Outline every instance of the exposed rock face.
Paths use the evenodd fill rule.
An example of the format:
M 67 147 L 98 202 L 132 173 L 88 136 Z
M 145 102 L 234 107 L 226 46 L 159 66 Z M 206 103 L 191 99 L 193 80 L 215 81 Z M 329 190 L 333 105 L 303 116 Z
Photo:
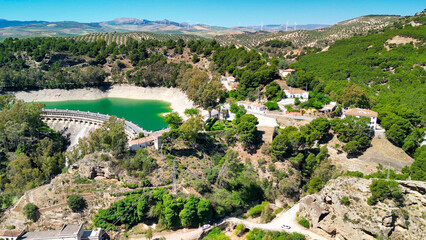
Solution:
M 310 221 L 312 227 L 323 230 L 330 238 L 341 239 L 375 239 L 379 237 L 386 239 L 426 239 L 426 182 L 408 181 L 399 181 L 404 197 L 404 201 L 403 205 L 399 207 L 391 200 L 387 200 L 374 206 L 369 206 L 366 201 L 371 195 L 369 186 L 373 180 L 343 177 L 332 180 L 317 194 L 305 196 L 300 202 L 300 215 L 306 218 Z M 343 197 L 348 197 L 350 202 L 347 206 L 341 201 Z
M 89 179 L 93 179 L 97 177 L 103 177 L 109 179 L 122 179 L 128 183 L 133 183 L 138 180 L 127 175 L 127 171 L 123 169 L 118 167 L 114 167 L 113 160 L 104 161 L 95 157 L 97 155 L 88 155 L 81 160 L 73 164 L 69 168 L 69 173 L 78 175 Z M 110 155 L 107 156 L 111 159 L 114 158 Z

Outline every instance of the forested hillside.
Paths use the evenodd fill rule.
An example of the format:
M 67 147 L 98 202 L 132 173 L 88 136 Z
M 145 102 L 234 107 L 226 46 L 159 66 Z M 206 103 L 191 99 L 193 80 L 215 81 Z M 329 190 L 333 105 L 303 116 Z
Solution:
M 380 31 L 376 31 L 366 36 L 359 36 L 338 41 L 325 52 L 308 54 L 302 57 L 290 67 L 297 69 L 297 78 L 293 78 L 287 82 L 290 86 L 303 87 L 307 85 L 310 90 L 327 93 L 331 98 L 340 102 L 346 107 L 353 106 L 364 108 L 371 108 L 379 112 L 380 123 L 387 131 L 386 135 L 394 144 L 401 147 L 406 151 L 412 154 L 419 145 L 420 139 L 423 134 L 426 121 L 426 112 L 424 106 L 426 99 L 426 27 L 424 23 L 426 16 L 425 15 L 409 18 L 404 22 L 399 22 Z M 421 26 L 412 26 L 411 21 L 416 23 Z

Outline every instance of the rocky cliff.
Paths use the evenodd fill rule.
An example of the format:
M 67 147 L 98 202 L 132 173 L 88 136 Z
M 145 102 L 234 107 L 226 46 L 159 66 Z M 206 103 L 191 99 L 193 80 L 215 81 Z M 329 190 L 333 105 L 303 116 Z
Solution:
M 319 230 L 332 239 L 426 239 L 426 182 L 410 181 L 398 181 L 404 197 L 403 205 L 399 206 L 391 200 L 386 200 L 373 206 L 367 205 L 367 200 L 371 195 L 369 186 L 373 180 L 343 177 L 332 180 L 318 193 L 304 197 L 300 202 L 300 215 L 309 220 L 312 228 Z

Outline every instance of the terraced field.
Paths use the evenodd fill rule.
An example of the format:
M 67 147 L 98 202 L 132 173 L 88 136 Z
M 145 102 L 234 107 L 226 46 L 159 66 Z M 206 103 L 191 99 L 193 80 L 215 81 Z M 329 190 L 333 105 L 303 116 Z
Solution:
M 93 42 L 100 38 L 104 39 L 108 44 L 115 42 L 120 45 L 121 44 L 125 44 L 128 38 L 132 38 L 137 40 L 148 39 L 154 39 L 162 41 L 165 41 L 170 39 L 175 40 L 182 39 L 186 41 L 190 40 L 205 39 L 196 35 L 179 34 L 169 33 L 171 34 L 160 33 L 138 32 L 131 32 L 127 33 L 93 33 L 80 36 L 70 37 L 79 41 L 83 40 L 89 42 Z
M 284 41 L 288 40 L 297 46 L 307 46 L 312 47 L 321 46 L 325 46 L 334 41 L 352 36 L 356 34 L 364 34 L 372 30 L 377 30 L 392 24 L 401 17 L 392 15 L 372 15 L 370 16 L 365 16 L 341 22 L 327 28 L 312 30 L 304 30 L 281 32 L 248 33 L 243 34 L 225 35 L 214 37 L 222 44 L 229 44 L 233 43 L 239 46 L 244 46 L 249 48 L 253 48 L 269 40 L 276 39 Z

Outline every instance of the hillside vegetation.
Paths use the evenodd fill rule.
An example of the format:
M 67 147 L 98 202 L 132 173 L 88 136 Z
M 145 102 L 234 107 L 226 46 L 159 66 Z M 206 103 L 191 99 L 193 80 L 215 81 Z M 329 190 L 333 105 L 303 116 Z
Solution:
M 392 24 L 399 19 L 399 16 L 377 15 L 372 15 L 368 16 L 365 16 L 341 22 L 326 28 L 311 30 L 303 30 L 283 32 L 266 32 L 250 33 L 218 36 L 214 38 L 222 44 L 230 44 L 232 43 L 239 46 L 244 46 L 249 48 L 253 48 L 265 42 L 273 39 L 293 42 L 296 46 L 324 47 L 333 42 L 342 39 L 350 37 L 356 34 L 364 34 L 372 30 L 376 30 Z
M 426 25 L 412 27 L 409 23 L 398 22 L 392 26 L 386 28 L 379 32 L 337 41 L 325 52 L 308 54 L 302 57 L 290 67 L 297 69 L 297 77 L 287 82 L 290 86 L 297 87 L 307 86 L 311 90 L 328 94 L 331 98 L 340 102 L 346 107 L 352 106 L 364 108 L 371 108 L 379 112 L 380 124 L 387 130 L 386 134 L 389 140 L 409 153 L 413 154 L 423 134 L 426 121 L 426 112 L 423 107 L 426 100 L 426 57 Z M 418 22 L 424 21 L 425 15 L 408 19 L 407 22 L 414 20 Z

